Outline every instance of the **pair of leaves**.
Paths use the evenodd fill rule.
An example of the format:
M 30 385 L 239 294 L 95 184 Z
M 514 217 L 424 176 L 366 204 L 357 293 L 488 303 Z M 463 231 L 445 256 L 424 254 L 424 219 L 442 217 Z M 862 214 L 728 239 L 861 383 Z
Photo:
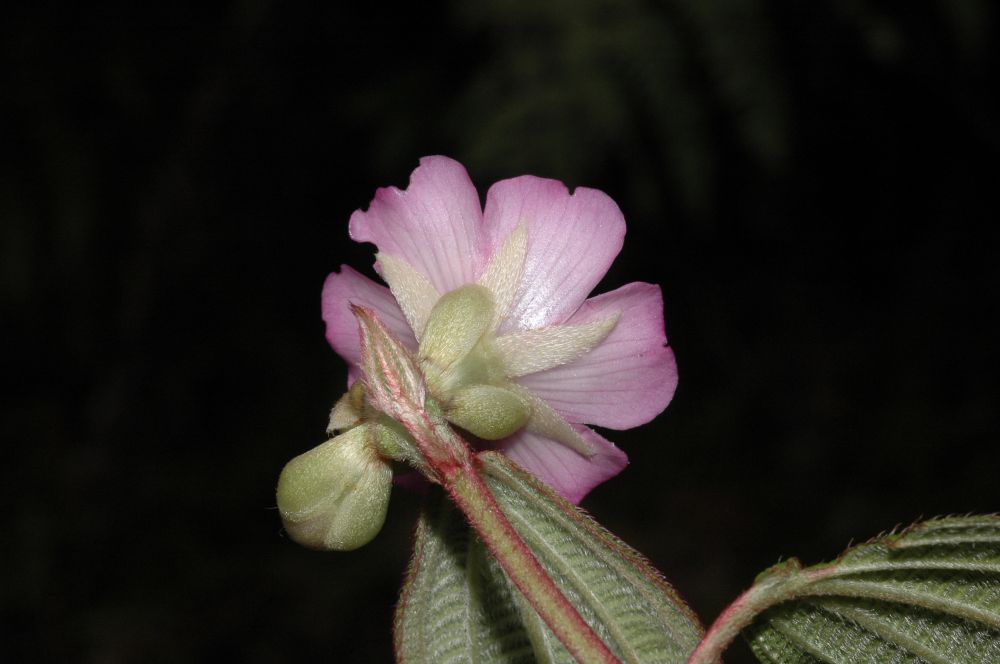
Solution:
M 983 516 L 932 520 L 851 549 L 833 563 L 802 569 L 794 560 L 765 572 L 747 595 L 762 605 L 770 605 L 743 631 L 757 657 L 766 664 L 782 664 L 888 662 L 946 664 L 1000 664 L 1000 517 Z
M 710 642 L 715 631 L 743 632 L 756 656 L 765 664 L 862 663 L 1000 664 L 1000 516 L 935 519 L 853 548 L 831 563 L 804 568 L 794 559 L 768 570 L 720 619 L 705 639 Z M 479 472 L 509 520 L 568 599 L 621 661 L 684 663 L 697 645 L 692 661 L 715 662 L 719 648 L 698 646 L 702 631 L 698 621 L 667 583 L 641 556 L 501 455 L 489 453 L 478 456 Z M 396 616 L 396 653 L 399 662 L 474 662 L 482 664 L 573 663 L 573 659 L 512 584 L 448 499 L 440 492 L 430 502 L 418 527 L 416 550 Z
M 646 560 L 574 507 L 501 455 L 486 452 L 477 457 L 479 471 L 502 510 L 562 592 L 619 659 L 626 662 L 683 662 L 698 642 L 703 631 L 697 619 Z M 515 664 L 534 662 L 573 663 L 573 658 L 516 590 L 449 500 L 439 493 L 430 503 L 418 527 L 415 553 L 396 615 L 395 640 L 398 661 L 414 664 L 464 662 Z

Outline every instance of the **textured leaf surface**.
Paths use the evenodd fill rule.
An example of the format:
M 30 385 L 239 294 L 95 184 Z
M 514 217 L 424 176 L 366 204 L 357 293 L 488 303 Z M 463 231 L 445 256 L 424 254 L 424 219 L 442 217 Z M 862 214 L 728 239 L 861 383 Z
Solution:
M 436 492 L 426 505 L 417 528 L 415 549 L 401 599 L 396 612 L 394 633 L 397 661 L 412 664 L 439 662 L 443 664 L 503 662 L 513 664 L 534 662 L 534 656 L 510 588 L 497 564 L 473 534 L 461 515 L 442 494 Z
M 743 632 L 760 661 L 771 664 L 826 662 L 839 663 L 883 662 L 949 664 L 1000 664 L 1000 518 L 993 516 L 938 519 L 919 524 L 899 534 L 883 537 L 853 548 L 833 563 L 802 569 L 794 561 L 773 568 L 758 579 L 765 601 L 776 605 L 764 612 Z
M 619 658 L 626 662 L 683 663 L 699 641 L 703 630 L 695 616 L 644 558 L 500 454 L 488 453 L 479 456 L 481 474 L 508 518 L 564 594 Z M 575 661 L 511 584 L 501 569 L 465 524 L 462 515 L 441 496 L 430 503 L 418 528 L 416 549 L 396 617 L 396 648 L 398 660 L 410 664 L 433 662 L 519 663 L 523 662 L 570 663 Z

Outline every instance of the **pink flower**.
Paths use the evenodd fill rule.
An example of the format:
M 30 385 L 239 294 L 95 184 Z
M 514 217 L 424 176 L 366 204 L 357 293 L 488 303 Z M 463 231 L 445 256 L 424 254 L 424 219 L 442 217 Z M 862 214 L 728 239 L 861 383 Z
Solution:
M 667 407 L 677 383 L 674 355 L 666 343 L 659 286 L 636 282 L 587 300 L 621 248 L 626 225 L 620 210 L 604 192 L 580 187 L 571 194 L 561 182 L 526 175 L 498 182 L 487 191 L 485 210 L 465 169 L 452 159 L 436 156 L 422 159 L 405 191 L 394 187 L 378 189 L 368 211 L 355 211 L 350 220 L 350 236 L 357 242 L 373 242 L 379 249 L 375 266 L 390 288 L 377 284 L 347 266 L 327 278 L 321 299 L 328 341 L 350 364 L 351 381 L 359 375 L 360 350 L 358 327 L 349 304 L 368 306 L 416 354 L 427 377 L 429 392 L 452 422 L 496 444 L 505 454 L 574 502 L 627 466 L 627 456 L 585 424 L 622 430 L 646 423 Z

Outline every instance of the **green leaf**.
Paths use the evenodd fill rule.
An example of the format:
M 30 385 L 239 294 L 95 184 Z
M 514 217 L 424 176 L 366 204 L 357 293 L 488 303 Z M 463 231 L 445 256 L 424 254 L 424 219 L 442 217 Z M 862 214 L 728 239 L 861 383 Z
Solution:
M 497 563 L 491 558 L 466 524 L 461 514 L 436 487 L 426 503 L 416 531 L 415 548 L 395 617 L 394 636 L 397 662 L 410 664 L 435 663 L 530 663 L 534 661 L 533 652 L 512 596 L 512 591 Z
M 487 453 L 477 456 L 478 470 L 507 517 L 566 597 L 618 657 L 625 662 L 683 663 L 699 641 L 703 629 L 695 616 L 647 561 L 580 511 L 498 453 Z M 522 597 L 458 513 L 440 493 L 427 507 L 418 527 L 416 548 L 396 616 L 395 640 L 398 661 L 413 664 L 428 662 L 526 663 L 530 662 L 573 663 L 572 657 Z
M 748 604 L 770 605 L 743 631 L 758 659 L 769 664 L 824 662 L 839 663 L 884 662 L 948 664 L 1000 662 L 1000 516 L 937 519 L 918 524 L 901 533 L 882 537 L 851 549 L 834 562 L 803 569 L 793 560 L 764 572 L 745 597 Z

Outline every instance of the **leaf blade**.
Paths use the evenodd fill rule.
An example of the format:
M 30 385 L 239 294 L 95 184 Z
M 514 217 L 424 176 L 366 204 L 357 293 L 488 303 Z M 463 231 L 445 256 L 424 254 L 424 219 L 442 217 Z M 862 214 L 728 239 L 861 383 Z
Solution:
M 397 663 L 421 664 L 425 662 L 493 664 L 529 664 L 535 660 L 508 585 L 496 581 L 503 574 L 468 528 L 461 515 L 439 491 L 434 491 L 426 504 L 417 527 L 414 552 L 395 614 L 394 641 Z
M 500 454 L 478 454 L 477 469 L 499 506 L 559 588 L 589 624 L 623 661 L 636 663 L 659 662 L 667 664 L 683 663 L 700 638 L 703 629 L 695 616 L 644 558 Z M 465 661 L 480 664 L 574 664 L 574 658 L 519 592 L 481 542 L 464 523 L 462 515 L 435 489 L 418 526 L 416 550 L 396 613 L 396 661 L 408 663 Z M 453 627 L 462 621 L 475 627 L 463 632 Z
M 938 518 L 855 547 L 833 562 L 804 569 L 787 564 L 761 576 L 758 581 L 773 586 L 763 591 L 772 595 L 767 607 L 743 632 L 758 659 L 769 664 L 782 664 L 815 660 L 841 663 L 886 661 L 977 664 L 1000 661 L 1000 518 L 994 516 Z
M 489 452 L 477 456 L 484 480 L 519 534 L 524 538 L 547 571 L 588 622 L 624 662 L 682 662 L 695 647 L 703 630 L 698 619 L 657 571 L 640 555 L 579 510 L 500 454 Z

